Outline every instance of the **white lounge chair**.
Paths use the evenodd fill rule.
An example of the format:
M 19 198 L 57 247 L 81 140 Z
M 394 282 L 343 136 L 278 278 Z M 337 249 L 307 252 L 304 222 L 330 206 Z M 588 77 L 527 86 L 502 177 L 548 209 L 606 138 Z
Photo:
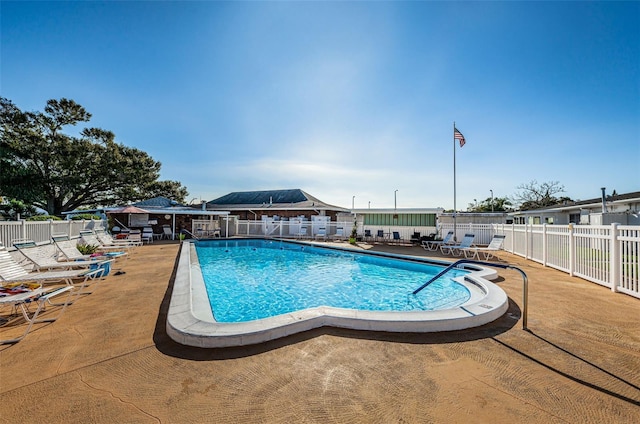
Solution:
M 506 236 L 504 235 L 494 235 L 490 243 L 487 247 L 472 247 L 460 249 L 464 252 L 465 258 L 470 259 L 474 259 L 481 260 L 480 256 L 483 255 L 485 260 L 491 260 L 494 256 L 494 252 L 501 250 Z
M 58 235 L 52 235 L 52 239 L 55 246 L 58 250 L 59 254 L 57 257 L 58 261 L 68 261 L 87 260 L 91 259 L 92 255 L 86 255 L 80 252 L 77 247 L 77 240 L 72 240 L 67 234 L 62 234 Z M 127 252 L 121 251 L 115 251 L 113 252 L 101 252 L 99 258 L 103 257 L 116 259 L 120 257 L 126 257 Z
M 96 238 L 102 246 L 117 246 L 134 247 L 142 245 L 142 240 L 140 234 L 141 234 L 140 230 L 129 230 L 126 234 L 126 238 L 123 239 L 117 238 L 114 239 L 108 232 L 103 229 L 96 229 L 94 233 Z M 89 230 L 80 231 L 81 236 L 87 233 Z
M 442 240 L 426 240 L 422 242 L 422 247 L 426 250 L 436 251 L 440 246 L 444 245 L 453 244 L 453 237 L 454 233 L 453 231 L 449 231 Z
M 80 233 L 81 241 L 85 244 L 90 245 L 97 246 L 98 250 L 102 252 L 125 251 L 129 252 L 133 249 L 139 245 L 130 243 L 126 244 L 122 243 L 114 244 L 104 244 L 97 236 L 93 231 L 87 230 L 81 230 Z
M 14 247 L 26 258 L 33 264 L 33 270 L 38 271 L 42 270 L 65 269 L 87 268 L 91 266 L 98 266 L 108 263 L 105 259 L 92 259 L 69 261 L 61 262 L 57 260 L 57 250 L 54 244 L 38 245 L 33 240 L 24 240 L 13 243 Z
M 4 245 L 0 244 L 0 284 L 5 285 L 9 283 L 37 282 L 41 284 L 63 282 L 69 286 L 77 287 L 77 295 L 82 294 L 89 294 L 84 290 L 93 282 L 95 282 L 97 277 L 102 277 L 105 272 L 106 268 L 87 269 L 67 270 L 36 272 L 29 272 L 18 263 L 9 253 Z
M 441 245 L 440 248 L 442 254 L 449 254 L 457 256 L 462 256 L 462 250 L 473 246 L 473 242 L 476 235 L 468 233 L 464 235 L 464 236 L 462 241 L 457 245 Z
M 23 318 L 28 324 L 22 335 L 15 337 L 0 340 L 0 344 L 5 344 L 16 343 L 23 339 L 29 332 L 35 323 L 48 322 L 53 322 L 62 314 L 70 302 L 73 286 L 54 287 L 46 289 L 40 286 L 33 289 L 27 285 L 21 285 L 10 289 L 0 291 L 0 307 L 8 306 L 13 308 L 17 307 L 21 310 Z M 37 319 L 47 304 L 62 307 L 56 316 L 49 316 L 44 319 Z M 68 293 L 65 303 L 55 304 L 51 302 L 51 298 L 64 293 Z M 28 305 L 34 303 L 35 301 L 38 305 L 35 311 L 30 313 Z M 3 326 L 10 324 L 18 318 L 10 319 L 3 323 Z

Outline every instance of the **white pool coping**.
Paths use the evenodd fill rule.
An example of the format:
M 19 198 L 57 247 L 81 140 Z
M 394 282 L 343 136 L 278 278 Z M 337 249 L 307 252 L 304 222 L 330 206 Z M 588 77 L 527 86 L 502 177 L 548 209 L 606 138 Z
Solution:
M 181 248 L 167 319 L 166 328 L 168 335 L 177 342 L 185 345 L 206 348 L 217 348 L 257 344 L 324 326 L 361 330 L 389 332 L 410 332 L 421 333 L 459 330 L 480 326 L 493 321 L 502 316 L 508 310 L 508 297 L 502 289 L 488 280 L 497 278 L 497 272 L 493 269 L 467 265 L 465 269 L 474 269 L 469 274 L 455 279 L 470 290 L 471 298 L 464 304 L 455 308 L 432 311 L 409 311 L 403 312 L 355 310 L 330 307 L 317 307 L 263 319 L 240 323 L 220 323 L 215 321 L 209 302 L 194 244 L 186 241 Z M 396 255 L 388 255 L 392 257 L 401 257 Z

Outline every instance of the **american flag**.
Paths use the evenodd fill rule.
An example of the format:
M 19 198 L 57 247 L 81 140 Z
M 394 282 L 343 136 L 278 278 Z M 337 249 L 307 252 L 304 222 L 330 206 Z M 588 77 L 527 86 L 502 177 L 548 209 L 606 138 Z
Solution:
M 454 139 L 455 139 L 459 140 L 460 146 L 461 147 L 463 147 L 466 142 L 464 137 L 461 132 L 454 127 Z

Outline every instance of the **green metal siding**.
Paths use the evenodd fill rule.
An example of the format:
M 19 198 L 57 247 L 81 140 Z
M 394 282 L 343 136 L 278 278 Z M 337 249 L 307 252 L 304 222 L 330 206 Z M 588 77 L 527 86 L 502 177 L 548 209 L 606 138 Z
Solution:
M 436 214 L 384 214 L 380 213 L 378 214 L 366 214 L 364 217 L 364 225 L 393 226 L 435 226 L 436 220 Z

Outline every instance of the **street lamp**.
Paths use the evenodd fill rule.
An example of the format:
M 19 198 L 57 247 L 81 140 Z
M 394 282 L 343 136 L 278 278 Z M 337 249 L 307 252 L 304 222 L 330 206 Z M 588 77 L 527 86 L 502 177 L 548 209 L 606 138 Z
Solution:
M 494 212 L 494 207 L 493 194 L 493 190 L 490 189 L 491 195 L 491 211 Z
M 394 209 L 397 209 L 397 197 L 396 195 L 398 190 L 397 188 L 394 192 Z
M 368 201 L 368 207 L 370 210 L 370 207 L 371 201 Z
M 354 209 L 355 195 L 353 195 L 352 198 L 352 210 Z

